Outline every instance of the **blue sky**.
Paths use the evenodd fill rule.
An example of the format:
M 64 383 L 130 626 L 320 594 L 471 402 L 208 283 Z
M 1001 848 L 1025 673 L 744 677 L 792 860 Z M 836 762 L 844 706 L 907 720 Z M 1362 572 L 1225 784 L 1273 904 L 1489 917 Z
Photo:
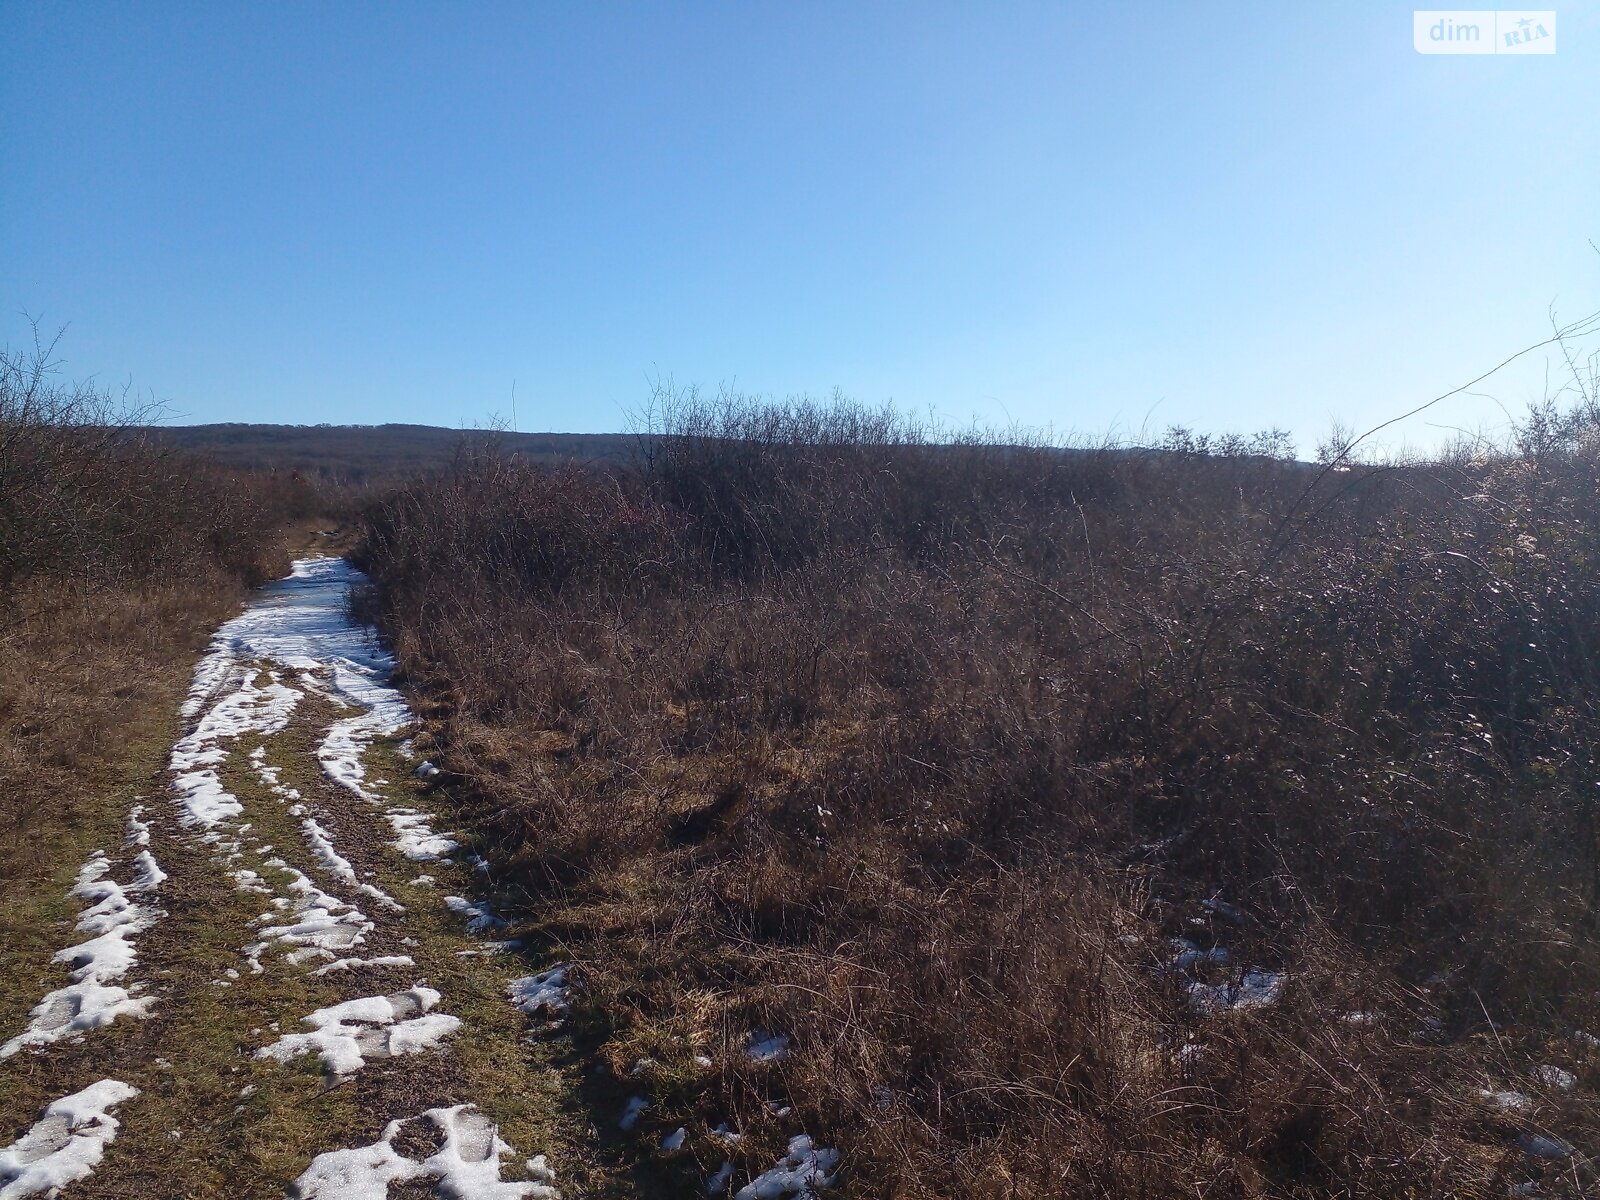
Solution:
M 0 1 L 0 337 L 19 343 L 24 310 L 62 327 L 66 371 L 152 394 L 183 420 L 477 423 L 509 409 L 515 379 L 519 428 L 585 431 L 621 429 L 657 377 L 776 396 L 833 391 L 943 416 L 1129 435 L 1174 422 L 1211 430 L 1288 426 L 1308 450 L 1333 418 L 1369 425 L 1463 381 L 1547 333 L 1549 306 L 1572 318 L 1600 307 L 1600 38 L 1593 6 L 1559 9 L 1559 53 L 1540 57 L 1417 55 L 1408 7 L 1373 3 L 1240 5 L 414 4 L 42 4 Z M 1412 442 L 1436 440 L 1440 426 L 1492 427 L 1544 388 L 1543 354 L 1406 428 Z

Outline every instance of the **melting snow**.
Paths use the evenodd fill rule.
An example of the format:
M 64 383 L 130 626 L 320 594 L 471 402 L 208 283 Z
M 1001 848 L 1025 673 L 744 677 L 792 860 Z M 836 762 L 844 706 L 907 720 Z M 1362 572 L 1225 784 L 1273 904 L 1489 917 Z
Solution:
M 368 1058 L 396 1057 L 426 1051 L 460 1028 L 458 1017 L 430 1012 L 441 996 L 436 990 L 420 986 L 394 995 L 359 998 L 316 1011 L 302 1020 L 315 1028 L 312 1032 L 289 1034 L 256 1052 L 256 1057 L 286 1062 L 308 1052 L 318 1052 L 328 1073 L 345 1076 L 361 1069 Z
M 383 799 L 366 788 L 362 756 L 374 740 L 410 725 L 412 719 L 401 695 L 388 682 L 395 663 L 367 628 L 349 620 L 343 599 L 348 589 L 366 577 L 343 559 L 327 557 L 297 560 L 289 577 L 267 586 L 245 612 L 222 627 L 197 669 L 185 715 L 194 716 L 223 687 L 236 681 L 239 689 L 215 704 L 190 735 L 180 741 L 171 758 L 178 789 L 189 821 L 209 827 L 242 813 L 238 800 L 224 790 L 215 769 L 226 756 L 219 742 L 249 732 L 271 735 L 283 727 L 302 693 L 279 683 L 274 674 L 267 688 L 256 688 L 251 662 L 264 658 L 300 673 L 303 684 L 343 706 L 361 708 L 360 714 L 334 723 L 316 753 L 326 776 L 366 801 L 384 808 Z M 456 843 L 433 832 L 420 812 L 384 810 L 406 856 L 425 862 L 456 849 Z
M 753 1061 L 760 1063 L 771 1063 L 779 1060 L 787 1054 L 791 1039 L 784 1035 L 770 1035 L 761 1030 L 753 1033 L 745 1051 L 746 1055 Z
M 618 1122 L 620 1128 L 624 1131 L 631 1131 L 636 1125 L 640 1117 L 649 1106 L 648 1100 L 642 1096 L 634 1095 L 627 1103 L 623 1113 Z
M 131 991 L 115 984 L 130 971 L 138 958 L 133 938 L 147 929 L 163 914 L 157 909 L 135 903 L 129 895 L 155 891 L 166 876 L 147 849 L 134 855 L 135 880 L 124 886 L 107 877 L 111 866 L 103 852 L 96 852 L 81 868 L 71 892 L 89 903 L 79 916 L 76 929 L 91 936 L 86 941 L 57 952 L 52 960 L 68 966 L 70 983 L 46 995 L 32 1011 L 28 1029 L 0 1046 L 0 1058 L 7 1058 L 27 1046 L 41 1046 L 109 1024 L 120 1016 L 146 1016 L 155 998 L 134 996 Z
M 375 967 L 414 967 L 416 963 L 408 956 L 380 956 L 366 959 L 353 957 L 336 959 L 310 972 L 315 977 L 322 977 L 331 974 L 358 968 Z
M 485 941 L 476 947 L 456 951 L 457 957 L 488 957 L 521 948 L 524 943 L 519 939 Z
M 526 1166 L 529 1174 L 534 1180 L 553 1185 L 556 1180 L 556 1172 L 549 1166 L 545 1155 L 539 1154 L 528 1160 Z
M 1577 1079 L 1574 1074 L 1560 1067 L 1547 1064 L 1536 1067 L 1532 1074 L 1541 1085 L 1557 1090 L 1566 1091 L 1572 1090 L 1577 1085 Z
M 271 889 L 265 886 L 260 875 L 256 871 L 245 869 L 237 869 L 229 873 L 235 884 L 237 890 L 268 895 L 272 895 Z
M 334 958 L 333 951 L 347 951 L 362 943 L 375 926 L 360 910 L 320 889 L 303 873 L 274 858 L 266 864 L 290 873 L 289 889 L 299 898 L 292 902 L 275 897 L 274 907 L 285 908 L 292 904 L 295 918 L 292 923 L 265 926 L 261 931 L 264 942 L 280 941 L 304 948 L 289 955 L 290 961 L 299 962 L 311 957 Z M 258 919 L 262 923 L 274 920 L 275 914 L 269 912 Z M 259 951 L 249 956 L 259 961 Z
M 1204 949 L 1188 938 L 1173 938 L 1172 943 L 1174 956 L 1170 963 L 1171 967 L 1178 970 L 1188 970 L 1205 963 L 1226 964 L 1232 959 L 1230 953 L 1224 946 L 1215 946 Z
M 795 1197 L 799 1200 L 809 1200 L 817 1191 L 833 1185 L 840 1152 L 832 1149 L 816 1150 L 809 1136 L 800 1135 L 790 1139 L 787 1157 L 736 1192 L 735 1200 L 777 1200 L 784 1197 Z
M 507 923 L 492 912 L 487 903 L 475 903 L 458 896 L 446 896 L 445 902 L 450 911 L 467 918 L 467 933 L 472 934 L 482 933 L 491 929 L 504 927 Z
M 244 812 L 241 803 L 223 787 L 217 769 L 228 757 L 222 743 L 252 733 L 268 736 L 284 729 L 303 693 L 280 683 L 275 673 L 269 672 L 267 686 L 257 687 L 255 680 L 259 673 L 238 658 L 238 639 L 229 633 L 234 627 L 260 616 L 255 606 L 222 627 L 196 672 L 197 688 L 202 677 L 212 679 L 209 665 L 214 658 L 226 659 L 227 669 L 217 675 L 207 694 L 229 678 L 238 677 L 239 688 L 216 703 L 190 733 L 176 743 L 169 760 L 185 823 L 210 829 Z
M 1190 1008 L 1200 1015 L 1208 1015 L 1223 1011 L 1253 1009 L 1271 1004 L 1278 998 L 1286 977 L 1282 974 L 1256 968 L 1245 972 L 1240 981 L 1217 984 L 1191 983 L 1186 986 Z
M 565 963 L 539 974 L 515 980 L 509 985 L 508 990 L 513 1003 L 526 1014 L 533 1015 L 542 1010 L 557 1014 L 564 1012 L 569 1005 L 566 981 L 568 967 Z
M 1526 1112 L 1532 1108 L 1532 1099 L 1523 1093 L 1506 1090 L 1495 1091 L 1481 1088 L 1478 1094 L 1480 1099 L 1491 1108 L 1501 1113 Z
M 151 831 L 150 825 L 142 820 L 144 809 L 143 803 L 135 803 L 129 811 L 126 822 L 127 832 L 125 840 L 127 844 L 147 847 L 150 843 Z
M 120 1122 L 109 1114 L 112 1109 L 140 1093 L 121 1081 L 106 1079 L 48 1105 L 39 1121 L 15 1143 L 0 1152 L 0 1200 L 14 1200 L 47 1192 L 54 1196 L 57 1190 L 91 1175 L 102 1157 L 106 1146 L 115 1138 Z
M 383 814 L 396 835 L 394 846 L 409 859 L 420 862 L 437 861 L 459 847 L 459 843 L 432 830 L 426 816 L 414 810 L 405 808 L 390 808 Z
M 302 822 L 302 828 L 315 855 L 325 868 L 338 878 L 377 901 L 390 911 L 403 912 L 404 907 L 383 891 L 375 886 L 360 880 L 349 861 L 338 854 L 326 829 L 310 816 L 305 816 Z
M 540 1157 L 528 1165 L 536 1180 L 525 1182 L 501 1181 L 499 1160 L 513 1149 L 500 1138 L 497 1126 L 470 1105 L 429 1109 L 424 1115 L 444 1137 L 443 1147 L 421 1162 L 401 1155 L 392 1144 L 407 1120 L 391 1121 L 380 1140 L 368 1146 L 332 1151 L 318 1156 L 296 1182 L 292 1192 L 302 1200 L 385 1200 L 390 1185 L 435 1180 L 439 1193 L 460 1200 L 557 1200 L 558 1194 L 550 1184 L 553 1176 Z

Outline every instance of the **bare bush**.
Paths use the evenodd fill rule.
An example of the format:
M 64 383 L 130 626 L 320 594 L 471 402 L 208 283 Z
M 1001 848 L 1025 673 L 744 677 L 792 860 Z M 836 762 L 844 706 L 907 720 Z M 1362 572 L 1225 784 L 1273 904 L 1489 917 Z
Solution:
M 152 411 L 84 384 L 61 383 L 47 344 L 0 352 L 0 797 L 0 885 L 21 888 L 58 866 L 50 856 L 56 841 L 44 835 L 70 827 L 95 806 L 82 802 L 117 781 L 132 744 L 167 729 L 198 648 L 247 587 L 286 565 L 284 529 L 322 500 L 290 481 L 240 475 L 154 445 L 140 425 Z
M 1348 435 L 1319 468 L 1290 460 L 1282 435 L 1206 440 L 1178 430 L 1150 452 L 933 436 L 891 413 L 800 403 L 772 407 L 692 395 L 661 398 L 636 472 L 548 472 L 511 459 L 470 457 L 369 511 L 364 556 L 378 588 L 372 601 L 430 707 L 440 751 L 471 784 L 525 910 L 582 965 L 588 1005 L 583 1027 L 622 1077 L 638 1058 L 662 1123 L 735 1121 L 752 1165 L 781 1141 L 767 1100 L 785 1096 L 812 1132 L 846 1144 L 857 1196 L 1489 1195 L 1537 1178 L 1552 1192 L 1592 1187 L 1583 1155 L 1600 1149 L 1593 1053 L 1572 1031 L 1600 1031 L 1600 995 L 1596 636 L 1600 636 L 1600 462 L 1590 420 L 1530 421 L 1523 450 L 1394 467 L 1350 463 Z M 1559 1060 L 1585 1080 L 1517 1121 L 1484 1107 L 1480 1087 L 1527 1087 L 1534 1066 Z M 1251 965 L 1287 980 L 1270 1005 L 1217 1014 L 1190 985 L 1234 987 Z M 740 1039 L 756 1027 L 795 1032 L 796 1051 L 775 1071 L 743 1063 Z M 1579 1153 L 1544 1165 L 1516 1148 L 1531 1129 L 1555 1133 Z M 1179 937 L 1198 954 L 1200 979 L 1173 964 Z M 723 1148 L 704 1139 L 695 1152 L 713 1167 Z

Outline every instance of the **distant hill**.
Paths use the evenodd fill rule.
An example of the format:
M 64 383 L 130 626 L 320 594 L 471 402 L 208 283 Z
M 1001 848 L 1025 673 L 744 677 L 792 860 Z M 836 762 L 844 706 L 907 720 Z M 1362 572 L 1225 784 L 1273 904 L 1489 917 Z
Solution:
M 230 423 L 158 427 L 148 432 L 164 443 L 208 456 L 227 466 L 257 470 L 301 471 L 357 482 L 448 463 L 461 447 L 491 441 L 524 457 L 545 462 L 618 462 L 632 459 L 637 452 L 636 438 L 626 434 L 519 433 L 453 429 L 411 424 L 357 425 L 286 425 Z

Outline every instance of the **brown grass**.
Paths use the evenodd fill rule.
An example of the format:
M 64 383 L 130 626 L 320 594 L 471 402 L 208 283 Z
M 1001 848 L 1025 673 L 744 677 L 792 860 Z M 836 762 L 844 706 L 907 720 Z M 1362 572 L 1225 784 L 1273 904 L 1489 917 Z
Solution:
M 95 800 L 126 781 L 127 749 L 170 721 L 197 651 L 250 585 L 287 566 L 287 548 L 310 534 L 305 517 L 325 509 L 331 495 L 295 481 L 230 473 L 150 441 L 138 425 L 148 415 L 90 387 L 59 382 L 46 345 L 27 351 L 0 350 L 0 894 L 0 899 L 51 873 L 50 835 L 68 832 L 96 813 Z
M 240 593 L 233 581 L 203 576 L 180 584 L 76 592 L 53 580 L 36 580 L 10 597 L 9 627 L 0 636 L 0 775 L 6 794 L 0 813 L 0 903 L 50 872 L 50 857 L 39 843 L 46 833 L 74 828 L 92 809 L 87 798 L 120 774 L 128 747 L 154 727 L 165 728 L 173 716 L 172 701 L 181 698 L 194 655 Z
M 745 1131 L 740 1164 L 759 1170 L 796 1126 L 846 1148 L 851 1193 L 859 1196 L 1496 1195 L 1532 1179 L 1553 1194 L 1594 1187 L 1588 1157 L 1600 1151 L 1600 1058 L 1572 1032 L 1600 1032 L 1600 833 L 1597 829 L 1600 448 L 1590 423 L 1574 418 L 1531 453 L 1403 467 L 1320 471 L 1276 457 L 1280 438 L 1200 449 L 1180 436 L 1163 453 L 1061 452 L 1041 446 L 930 445 L 888 413 L 731 404 L 677 408 L 637 474 L 554 473 L 490 455 L 413 486 L 368 514 L 363 555 L 378 587 L 369 598 L 429 709 L 446 765 L 471 784 L 521 909 L 579 962 L 586 996 L 577 1031 L 613 1069 L 593 1101 L 603 1110 L 636 1086 L 652 1093 L 651 1129 L 689 1124 L 697 1169 L 667 1163 L 687 1194 L 724 1154 L 704 1131 L 725 1119 Z M 1170 961 L 1176 936 L 1233 953 L 1199 981 L 1225 982 L 1255 964 L 1289 974 L 1276 1004 L 1212 1017 L 1194 1013 Z M 738 1050 L 754 1027 L 793 1032 L 796 1050 L 774 1067 L 755 1067 Z M 1528 1091 L 1535 1111 L 1511 1118 L 1480 1103 L 1479 1087 Z M 1547 1163 L 1517 1149 L 1532 1130 L 1562 1137 L 1575 1154 Z M 1562 1064 L 1581 1081 L 1568 1093 L 1533 1081 L 1535 1064 Z

